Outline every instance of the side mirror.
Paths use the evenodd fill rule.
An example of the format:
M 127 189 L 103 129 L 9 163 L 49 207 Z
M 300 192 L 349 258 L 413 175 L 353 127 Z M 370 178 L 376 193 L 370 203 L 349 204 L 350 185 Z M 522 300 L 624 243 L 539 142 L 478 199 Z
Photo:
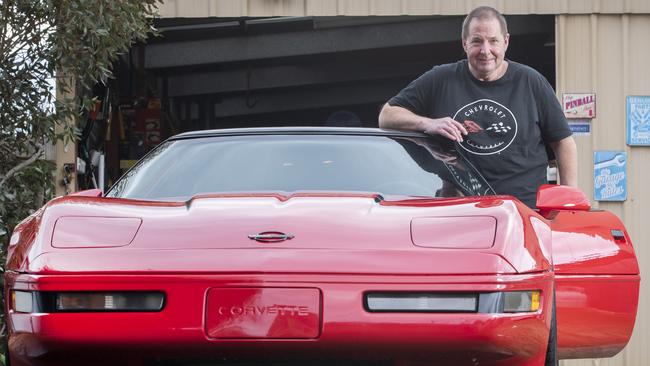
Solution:
M 577 188 L 563 185 L 544 184 L 540 187 L 537 193 L 536 205 L 542 215 L 546 217 L 550 211 L 559 210 L 568 210 L 589 211 L 591 208 L 590 202 L 584 193 Z
M 90 190 L 85 190 L 79 191 L 69 194 L 71 196 L 76 196 L 95 197 L 102 197 L 103 193 L 100 189 L 88 189 Z

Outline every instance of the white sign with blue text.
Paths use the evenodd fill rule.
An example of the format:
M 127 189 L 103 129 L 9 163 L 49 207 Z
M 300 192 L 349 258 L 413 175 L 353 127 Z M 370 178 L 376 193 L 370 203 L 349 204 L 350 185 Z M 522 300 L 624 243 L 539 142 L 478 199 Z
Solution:
M 594 199 L 598 201 L 624 201 L 627 197 L 626 171 L 627 161 L 627 156 L 626 152 L 620 151 L 594 151 Z
M 650 146 L 650 96 L 627 96 L 627 145 L 646 145 Z

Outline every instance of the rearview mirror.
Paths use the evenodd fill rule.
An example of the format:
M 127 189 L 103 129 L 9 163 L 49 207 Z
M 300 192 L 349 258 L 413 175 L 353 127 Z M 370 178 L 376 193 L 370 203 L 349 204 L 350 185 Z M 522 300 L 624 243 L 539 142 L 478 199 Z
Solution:
M 589 211 L 591 208 L 590 202 L 584 193 L 577 188 L 563 185 L 544 184 L 540 187 L 537 193 L 537 200 L 536 205 L 542 215 L 545 216 L 551 211 L 558 210 L 570 210 Z

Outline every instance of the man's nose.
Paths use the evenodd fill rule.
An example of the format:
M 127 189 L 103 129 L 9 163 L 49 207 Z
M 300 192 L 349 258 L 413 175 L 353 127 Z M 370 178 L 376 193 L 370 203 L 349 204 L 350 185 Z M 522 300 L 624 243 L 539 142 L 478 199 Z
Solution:
M 490 45 L 488 41 L 484 41 L 483 43 L 482 41 L 480 48 L 480 52 L 483 54 L 488 54 L 490 49 Z

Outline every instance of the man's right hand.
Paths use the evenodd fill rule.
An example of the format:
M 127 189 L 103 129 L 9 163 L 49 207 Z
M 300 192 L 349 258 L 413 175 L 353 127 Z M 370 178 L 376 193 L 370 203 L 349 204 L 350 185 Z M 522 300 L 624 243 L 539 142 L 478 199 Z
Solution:
M 437 119 L 424 118 L 421 122 L 421 131 L 427 134 L 434 135 L 440 135 L 457 142 L 463 142 L 463 135 L 467 135 L 468 133 L 464 126 L 460 122 L 456 121 L 449 117 L 445 117 Z
M 379 116 L 379 128 L 417 131 L 432 135 L 440 135 L 454 141 L 463 142 L 463 135 L 467 135 L 467 130 L 462 124 L 448 117 L 433 119 L 417 115 L 409 110 L 401 107 L 385 104 L 382 109 Z

